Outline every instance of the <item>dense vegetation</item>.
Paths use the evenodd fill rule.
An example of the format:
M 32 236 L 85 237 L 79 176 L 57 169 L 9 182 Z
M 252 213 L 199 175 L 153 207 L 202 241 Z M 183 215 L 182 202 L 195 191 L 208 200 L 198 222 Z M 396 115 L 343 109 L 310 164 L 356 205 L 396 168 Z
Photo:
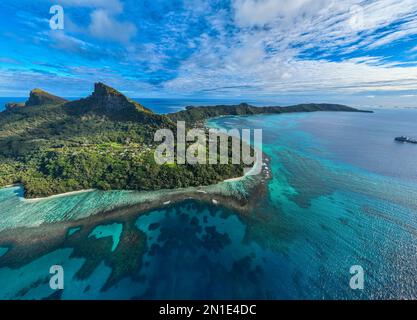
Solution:
M 162 128 L 176 129 L 175 124 L 167 117 L 158 115 L 125 97 L 117 91 L 102 84 L 97 84 L 93 95 L 85 99 L 66 103 L 60 100 L 58 104 L 44 104 L 44 91 L 31 91 L 30 101 L 39 101 L 16 108 L 10 108 L 0 114 L 0 187 L 15 183 L 23 183 L 27 197 L 46 196 L 66 192 L 92 188 L 104 190 L 116 189 L 135 190 L 152 190 L 213 184 L 222 180 L 243 175 L 243 165 L 156 165 L 153 155 L 155 146 L 153 140 L 155 131 Z

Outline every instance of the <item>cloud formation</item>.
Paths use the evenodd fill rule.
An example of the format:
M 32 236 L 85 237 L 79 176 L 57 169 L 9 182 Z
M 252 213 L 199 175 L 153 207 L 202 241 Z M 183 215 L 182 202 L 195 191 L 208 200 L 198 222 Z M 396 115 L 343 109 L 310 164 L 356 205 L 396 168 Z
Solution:
M 296 92 L 314 92 L 355 93 L 366 91 L 396 91 L 417 89 L 417 70 L 415 66 L 403 68 L 401 59 L 395 60 L 395 56 L 386 56 L 374 50 L 392 45 L 396 42 L 409 40 L 417 34 L 415 15 L 417 4 L 413 1 L 346 1 L 342 2 L 329 0 L 318 1 L 300 0 L 295 1 L 277 0 L 235 0 L 233 3 L 234 13 L 232 20 L 240 29 L 230 37 L 219 37 L 204 38 L 198 51 L 182 63 L 177 77 L 166 84 L 168 89 L 182 91 L 206 91 L 212 88 L 222 89 L 230 95 L 237 91 L 233 88 L 243 87 L 246 93 L 272 95 L 277 93 Z M 360 53 L 364 55 L 356 57 Z
M 327 96 L 372 98 L 386 95 L 409 99 L 417 93 L 417 2 L 413 0 L 195 0 L 168 1 L 159 0 L 137 2 L 133 0 L 61 0 L 66 12 L 66 31 L 54 33 L 44 29 L 47 25 L 43 14 L 46 10 L 22 3 L 19 17 L 35 16 L 30 22 L 8 21 L 9 38 L 3 39 L 2 56 L 25 62 L 24 70 L 14 71 L 17 66 L 0 59 L 0 70 L 19 77 L 28 70 L 43 72 L 42 79 L 47 82 L 49 71 L 51 83 L 60 77 L 63 89 L 67 82 L 104 80 L 117 82 L 124 91 L 136 92 L 135 96 L 154 94 L 175 96 L 180 95 L 238 97 Z M 37 61 L 57 60 L 62 68 L 39 66 L 34 63 L 35 57 Z M 1 5 L 5 16 L 14 7 L 6 4 L 12 0 L 5 0 Z M 25 51 L 35 52 L 37 57 L 26 55 Z M 92 71 L 87 74 L 79 72 L 88 67 Z M 7 91 L 8 83 L 1 83 L 2 90 Z M 23 45 L 34 50 L 19 51 Z M 12 52 L 23 52 L 15 57 Z M 49 6 L 53 1 L 43 0 Z M 104 67 L 113 69 L 111 74 Z

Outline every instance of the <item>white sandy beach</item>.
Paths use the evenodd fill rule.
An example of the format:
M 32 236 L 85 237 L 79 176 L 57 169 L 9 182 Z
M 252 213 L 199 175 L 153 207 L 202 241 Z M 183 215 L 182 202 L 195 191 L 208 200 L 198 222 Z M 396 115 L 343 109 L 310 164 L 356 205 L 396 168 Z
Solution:
M 82 190 L 69 192 L 60 194 L 54 195 L 47 197 L 34 198 L 30 199 L 22 198 L 24 202 L 34 202 L 49 199 L 64 197 L 78 194 L 85 193 L 89 192 L 96 191 L 95 189 L 85 189 L 87 190 Z

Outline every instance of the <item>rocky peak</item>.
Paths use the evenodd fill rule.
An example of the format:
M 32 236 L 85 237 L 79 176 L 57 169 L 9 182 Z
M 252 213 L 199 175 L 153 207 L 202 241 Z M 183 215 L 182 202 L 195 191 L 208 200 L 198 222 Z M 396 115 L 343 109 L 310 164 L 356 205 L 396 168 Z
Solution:
M 65 103 L 67 100 L 51 94 L 41 89 L 35 89 L 30 92 L 30 94 L 29 99 L 26 101 L 25 106 L 30 106 L 47 105 L 51 105 Z
M 12 102 L 6 104 L 5 106 L 7 111 L 9 111 L 21 108 L 33 106 L 50 105 L 58 105 L 67 102 L 67 100 L 51 94 L 41 89 L 33 89 L 30 93 L 29 99 L 24 103 L 20 103 Z
M 152 112 L 139 104 L 131 100 L 121 93 L 115 89 L 100 82 L 94 84 L 94 91 L 90 98 L 95 106 L 103 109 L 108 112 L 117 112 L 123 110 L 136 110 L 134 109 L 141 111 Z
M 124 97 L 122 93 L 111 87 L 104 84 L 104 83 L 99 82 L 94 84 L 94 91 L 92 95 L 92 97 L 99 98 L 104 98 L 112 96 Z

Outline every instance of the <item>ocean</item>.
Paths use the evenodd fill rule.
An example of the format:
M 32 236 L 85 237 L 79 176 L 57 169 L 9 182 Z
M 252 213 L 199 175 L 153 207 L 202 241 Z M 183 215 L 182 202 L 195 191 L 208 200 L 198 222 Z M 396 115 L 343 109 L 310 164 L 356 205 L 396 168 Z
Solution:
M 259 207 L 247 217 L 221 207 L 192 200 L 147 212 L 130 221 L 115 220 L 110 224 L 94 226 L 88 237 L 51 248 L 49 253 L 30 259 L 23 255 L 20 265 L 2 266 L 2 257 L 6 257 L 9 246 L 0 247 L 0 299 L 39 299 L 49 297 L 65 299 L 368 299 L 417 298 L 417 145 L 394 143 L 394 137 L 401 135 L 417 136 L 417 109 L 378 109 L 374 114 L 325 112 L 321 113 L 225 117 L 209 121 L 213 127 L 263 129 L 263 149 L 270 159 L 272 177 L 265 197 L 259 200 Z M 55 264 L 62 265 L 65 271 L 65 289 L 58 294 L 49 288 L 49 267 Z M 0 190 L 0 217 L 11 210 L 19 210 L 19 221 L 26 219 L 24 209 L 11 208 L 12 198 L 19 196 L 11 188 Z M 363 291 L 350 288 L 351 266 L 361 266 L 365 272 Z M 71 201 L 82 207 L 88 196 L 61 198 L 62 206 Z M 45 203 L 45 210 L 59 210 L 57 200 L 51 204 Z M 182 107 L 184 102 L 176 104 L 172 102 L 163 107 Z M 78 230 L 68 230 L 68 236 L 77 235 Z

